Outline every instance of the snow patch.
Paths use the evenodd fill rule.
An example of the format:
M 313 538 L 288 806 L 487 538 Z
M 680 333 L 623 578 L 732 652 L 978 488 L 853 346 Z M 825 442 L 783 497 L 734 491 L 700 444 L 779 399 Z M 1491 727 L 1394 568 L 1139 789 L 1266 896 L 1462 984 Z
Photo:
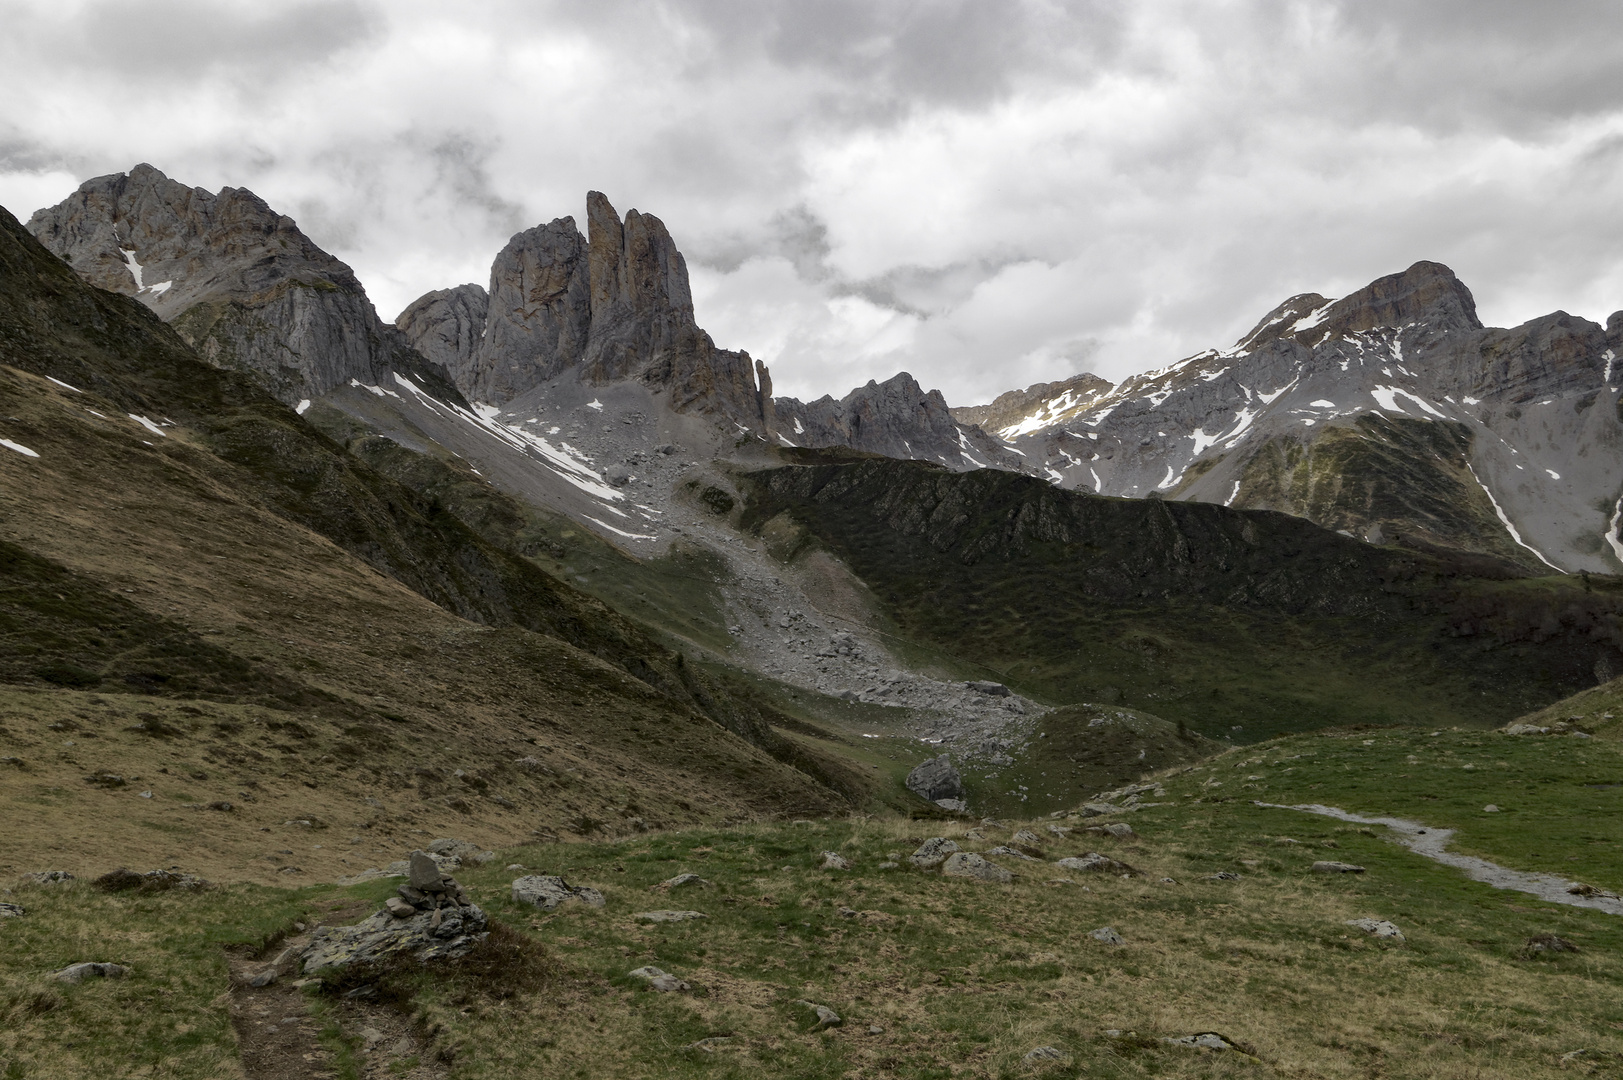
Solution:
M 1230 507 L 1240 491 L 1241 481 L 1236 480 L 1229 496 L 1225 500 L 1223 505 Z
M 594 398 L 592 402 L 587 403 L 587 407 L 595 410 L 601 412 L 604 407 L 600 400 Z
M 1615 359 L 1614 350 L 1608 349 L 1603 355 L 1606 365 L 1603 377 L 1603 385 L 1609 385 Z
M 787 439 L 788 438 L 778 431 L 777 436 L 783 445 L 790 448 L 795 448 L 796 444 Z
M 1463 396 L 1462 401 L 1467 405 L 1475 405 L 1480 404 L 1480 399 L 1469 396 Z
M 1618 562 L 1623 563 L 1623 538 L 1620 538 L 1619 531 L 1620 522 L 1623 522 L 1623 498 L 1619 498 L 1604 538 L 1611 547 Z
M 144 416 L 135 414 L 127 414 L 130 418 L 152 432 L 162 437 L 167 437 L 157 423 Z
M 136 253 L 134 248 L 128 249 L 120 247 L 119 249 L 125 260 L 127 268 L 131 274 L 138 292 L 144 290 L 143 279 L 143 266 L 135 259 Z
M 656 534 L 641 534 L 628 532 L 617 528 L 589 515 L 583 515 L 586 519 L 611 532 L 628 539 L 643 540 L 654 540 L 658 538 Z
M 1313 329 L 1322 324 L 1335 301 L 1333 300 L 1328 302 L 1322 307 L 1298 319 L 1285 333 L 1296 334 Z
M 155 296 L 160 296 L 172 287 L 174 281 L 168 280 L 169 281 L 160 282 L 142 291 L 149 292 Z
M 794 419 L 794 429 L 796 434 L 803 434 L 804 430 L 803 425 L 798 417 Z
M 964 451 L 960 451 L 961 456 L 977 468 L 984 468 L 988 467 L 984 463 L 980 462 L 968 453 Z
M 1552 479 L 1557 480 L 1561 480 L 1560 474 L 1553 470 L 1545 469 L 1545 470 Z
M 1045 470 L 1053 483 L 1058 484 L 1064 481 L 1064 475 L 1050 467 L 1045 467 Z
M 1319 399 L 1310 403 L 1310 406 L 1316 408 L 1328 408 L 1332 409 L 1336 408 L 1335 403 L 1324 399 Z
M 62 381 L 46 375 L 47 380 L 61 387 L 77 393 L 82 393 L 84 392 L 75 387 Z
M 1381 409 L 1386 411 L 1404 413 L 1408 412 L 1396 399 L 1402 397 L 1412 402 L 1423 412 L 1439 419 L 1448 419 L 1445 415 L 1430 403 L 1421 397 L 1401 388 L 1378 386 L 1369 391 Z
M 1561 573 L 1567 573 L 1552 563 L 1536 549 L 1524 541 L 1517 530 L 1490 491 L 1475 472 L 1474 467 L 1467 461 L 1468 470 L 1487 496 L 1497 516 L 1515 542 L 1531 552 L 1547 565 Z
M 1163 489 L 1170 488 L 1176 482 L 1175 473 L 1176 471 L 1174 467 L 1169 465 L 1166 478 L 1158 485 L 1158 489 Z
M 7 439 L 0 438 L 0 445 L 24 456 L 37 459 L 41 456 L 35 451 L 25 446 Z
M 310 408 L 312 403 L 310 399 L 301 399 L 295 407 L 295 412 L 301 416 Z

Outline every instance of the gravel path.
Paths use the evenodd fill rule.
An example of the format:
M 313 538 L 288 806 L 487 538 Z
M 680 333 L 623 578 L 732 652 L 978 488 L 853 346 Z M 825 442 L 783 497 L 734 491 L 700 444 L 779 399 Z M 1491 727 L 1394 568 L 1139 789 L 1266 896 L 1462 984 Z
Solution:
M 1318 804 L 1286 805 L 1255 802 L 1259 807 L 1287 809 L 1322 815 L 1353 823 L 1385 826 L 1395 834 L 1394 841 L 1427 858 L 1465 871 L 1468 877 L 1495 887 L 1528 893 L 1547 901 L 1601 910 L 1613 914 L 1623 914 L 1623 898 L 1598 891 L 1589 896 L 1570 892 L 1578 883 L 1556 875 L 1512 870 L 1480 858 L 1448 852 L 1446 849 L 1456 830 L 1434 828 L 1412 821 L 1391 817 L 1369 817 Z

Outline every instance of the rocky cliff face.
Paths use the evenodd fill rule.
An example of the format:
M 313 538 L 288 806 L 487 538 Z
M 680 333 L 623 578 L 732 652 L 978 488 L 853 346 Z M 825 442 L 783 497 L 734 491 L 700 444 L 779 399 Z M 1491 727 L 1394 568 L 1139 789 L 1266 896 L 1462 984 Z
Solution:
M 1623 363 L 1623 312 L 1610 318 L 1606 327 L 1559 312 L 1511 329 L 1483 328 L 1468 288 L 1444 265 L 1424 261 L 1337 301 L 1306 293 L 1285 300 L 1232 348 L 1205 352 L 1098 393 L 1055 395 L 995 432 L 1044 465 L 1058 485 L 1114 495 L 1167 497 L 1282 510 L 1369 540 L 1487 552 L 1541 570 L 1623 572 L 1623 545 L 1617 530 L 1623 483 Z
M 249 190 L 227 187 L 216 194 L 179 184 L 145 163 L 128 172 L 91 179 L 61 204 L 35 213 L 26 227 L 46 246 L 97 287 L 135 297 L 168 322 L 212 364 L 252 371 L 276 396 L 289 403 L 316 396 L 353 378 L 377 385 L 396 369 L 444 392 L 452 392 L 444 374 L 413 351 L 403 336 L 379 320 L 352 269 L 314 245 L 287 216 L 278 214 Z
M 572 369 L 589 384 L 638 379 L 667 394 L 675 410 L 721 414 L 756 430 L 770 427 L 756 381 L 766 370 L 743 353 L 718 349 L 695 321 L 685 261 L 659 218 L 631 210 L 623 221 L 604 195 L 591 191 L 587 204 L 588 240 L 568 216 L 515 235 L 493 263 L 488 294 L 474 286 L 430 293 L 407 307 L 396 324 L 418 348 L 447 364 L 460 388 L 472 399 L 500 405 Z
M 846 446 L 891 456 L 931 460 L 959 470 L 990 465 L 1019 470 L 1021 461 L 998 440 L 955 422 L 939 392 L 926 392 L 907 374 L 856 389 L 839 401 L 826 397 L 810 403 L 773 396 L 769 368 L 744 353 L 719 349 L 696 323 L 686 263 L 659 218 L 633 210 L 622 220 L 604 195 L 592 191 L 587 198 L 588 236 L 582 236 L 573 218 L 565 217 L 515 235 L 494 261 L 488 292 L 473 285 L 429 293 L 403 311 L 396 325 L 422 353 L 445 365 L 471 400 L 500 405 L 569 372 L 591 386 L 636 379 L 661 393 L 672 410 L 713 415 L 784 446 Z
M 780 440 L 791 445 L 819 448 L 843 446 L 896 458 L 933 461 L 955 470 L 991 466 L 1020 472 L 1020 459 L 998 440 L 973 427 L 966 427 L 955 421 L 940 391 L 925 391 L 910 374 L 902 372 L 883 383 L 871 381 L 837 401 L 828 395 L 806 404 L 792 398 L 778 398 L 773 401 Z
M 952 418 L 963 424 L 979 426 L 987 432 L 1017 429 L 1024 423 L 1042 426 L 1056 422 L 1086 408 L 1113 388 L 1107 380 L 1090 373 L 1083 373 L 1065 380 L 1035 384 L 1025 389 L 1005 392 L 988 405 L 961 407 L 951 409 Z

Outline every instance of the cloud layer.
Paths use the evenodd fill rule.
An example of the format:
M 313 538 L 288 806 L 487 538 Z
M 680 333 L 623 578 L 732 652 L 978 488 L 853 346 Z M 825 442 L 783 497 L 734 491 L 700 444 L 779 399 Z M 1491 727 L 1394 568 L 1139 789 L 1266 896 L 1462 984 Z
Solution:
M 1287 294 L 1340 294 L 1422 258 L 1448 262 L 1475 291 L 1484 320 L 1508 325 L 1559 308 L 1600 320 L 1623 303 L 1623 14 L 1612 0 L 1531 5 L 1515 0 L 1127 0 L 972 2 L 968 0 L 639 0 L 451 5 L 415 0 L 304 0 L 288 3 L 181 0 L 0 0 L 0 202 L 23 218 L 88 178 L 148 161 L 186 184 L 251 187 L 355 268 L 386 317 L 428 289 L 487 278 L 490 260 L 512 232 L 566 213 L 581 218 L 587 188 L 664 219 L 691 261 L 699 318 L 720 343 L 766 358 L 782 391 L 810 397 L 906 369 L 959 404 L 1088 367 L 1112 379 L 1233 340 Z

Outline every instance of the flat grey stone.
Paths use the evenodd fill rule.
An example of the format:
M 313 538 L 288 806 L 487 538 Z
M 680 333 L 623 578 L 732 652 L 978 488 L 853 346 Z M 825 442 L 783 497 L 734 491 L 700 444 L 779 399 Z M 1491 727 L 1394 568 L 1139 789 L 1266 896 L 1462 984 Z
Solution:
M 826 870 L 849 870 L 851 866 L 850 862 L 837 852 L 831 851 L 822 852 L 823 861 L 820 868 Z
M 1041 861 L 1014 847 L 1006 845 L 1001 845 L 985 851 L 986 855 L 1009 857 L 1027 861 Z
M 1366 917 L 1347 921 L 1346 925 L 1356 927 L 1377 938 L 1402 942 L 1406 940 L 1404 935 L 1395 925 L 1388 921 L 1374 919 Z
M 959 852 L 950 856 L 942 866 L 942 876 L 964 878 L 993 883 L 1007 883 L 1013 880 L 1013 873 L 975 853 Z
M 797 1000 L 792 1003 L 813 1011 L 817 1018 L 814 1030 L 830 1027 L 841 1026 L 843 1022 L 842 1018 L 830 1007 L 804 1000 Z
M 678 875 L 662 882 L 653 888 L 660 891 L 669 891 L 685 887 L 694 887 L 707 888 L 712 884 L 696 873 L 687 872 Z
M 637 921 L 657 923 L 686 921 L 709 918 L 706 914 L 701 912 L 688 910 L 657 910 L 653 911 L 634 913 L 632 918 Z
M 690 984 L 683 980 L 654 966 L 647 966 L 630 971 L 629 976 L 646 980 L 652 989 L 659 992 L 679 992 L 691 989 Z
M 1211 1032 L 1203 1032 L 1181 1037 L 1163 1037 L 1161 1041 L 1172 1046 L 1222 1051 L 1235 1050 L 1234 1045 L 1221 1035 Z
M 927 760 L 910 771 L 905 782 L 908 789 L 928 801 L 933 802 L 944 799 L 963 800 L 965 795 L 960 774 L 951 764 L 948 754 L 942 754 L 935 758 Z
M 412 887 L 426 891 L 441 891 L 443 873 L 438 862 L 426 853 L 419 851 L 411 853 L 409 860 L 408 881 Z
M 129 968 L 115 963 L 99 962 L 81 962 L 70 965 L 53 975 L 60 981 L 77 983 L 87 978 L 123 978 L 128 972 Z
M 1365 867 L 1359 865 L 1329 860 L 1323 860 L 1312 863 L 1312 872 L 1331 874 L 1360 874 L 1365 872 Z
M 1106 926 L 1090 931 L 1088 935 L 1092 939 L 1108 945 L 1116 946 L 1125 945 L 1125 939 L 1111 927 Z
M 1033 1049 L 1023 1056 L 1023 1061 L 1029 1063 L 1037 1063 L 1049 1061 L 1060 1062 L 1069 1061 L 1070 1055 L 1052 1046 L 1041 1046 Z
M 1131 872 L 1130 868 L 1122 863 L 1096 852 L 1090 852 L 1081 856 L 1062 858 L 1054 864 L 1068 870 L 1096 872 L 1119 873 Z
M 15 917 L 23 917 L 25 914 L 25 909 L 19 905 L 8 903 L 0 902 L 0 918 Z

